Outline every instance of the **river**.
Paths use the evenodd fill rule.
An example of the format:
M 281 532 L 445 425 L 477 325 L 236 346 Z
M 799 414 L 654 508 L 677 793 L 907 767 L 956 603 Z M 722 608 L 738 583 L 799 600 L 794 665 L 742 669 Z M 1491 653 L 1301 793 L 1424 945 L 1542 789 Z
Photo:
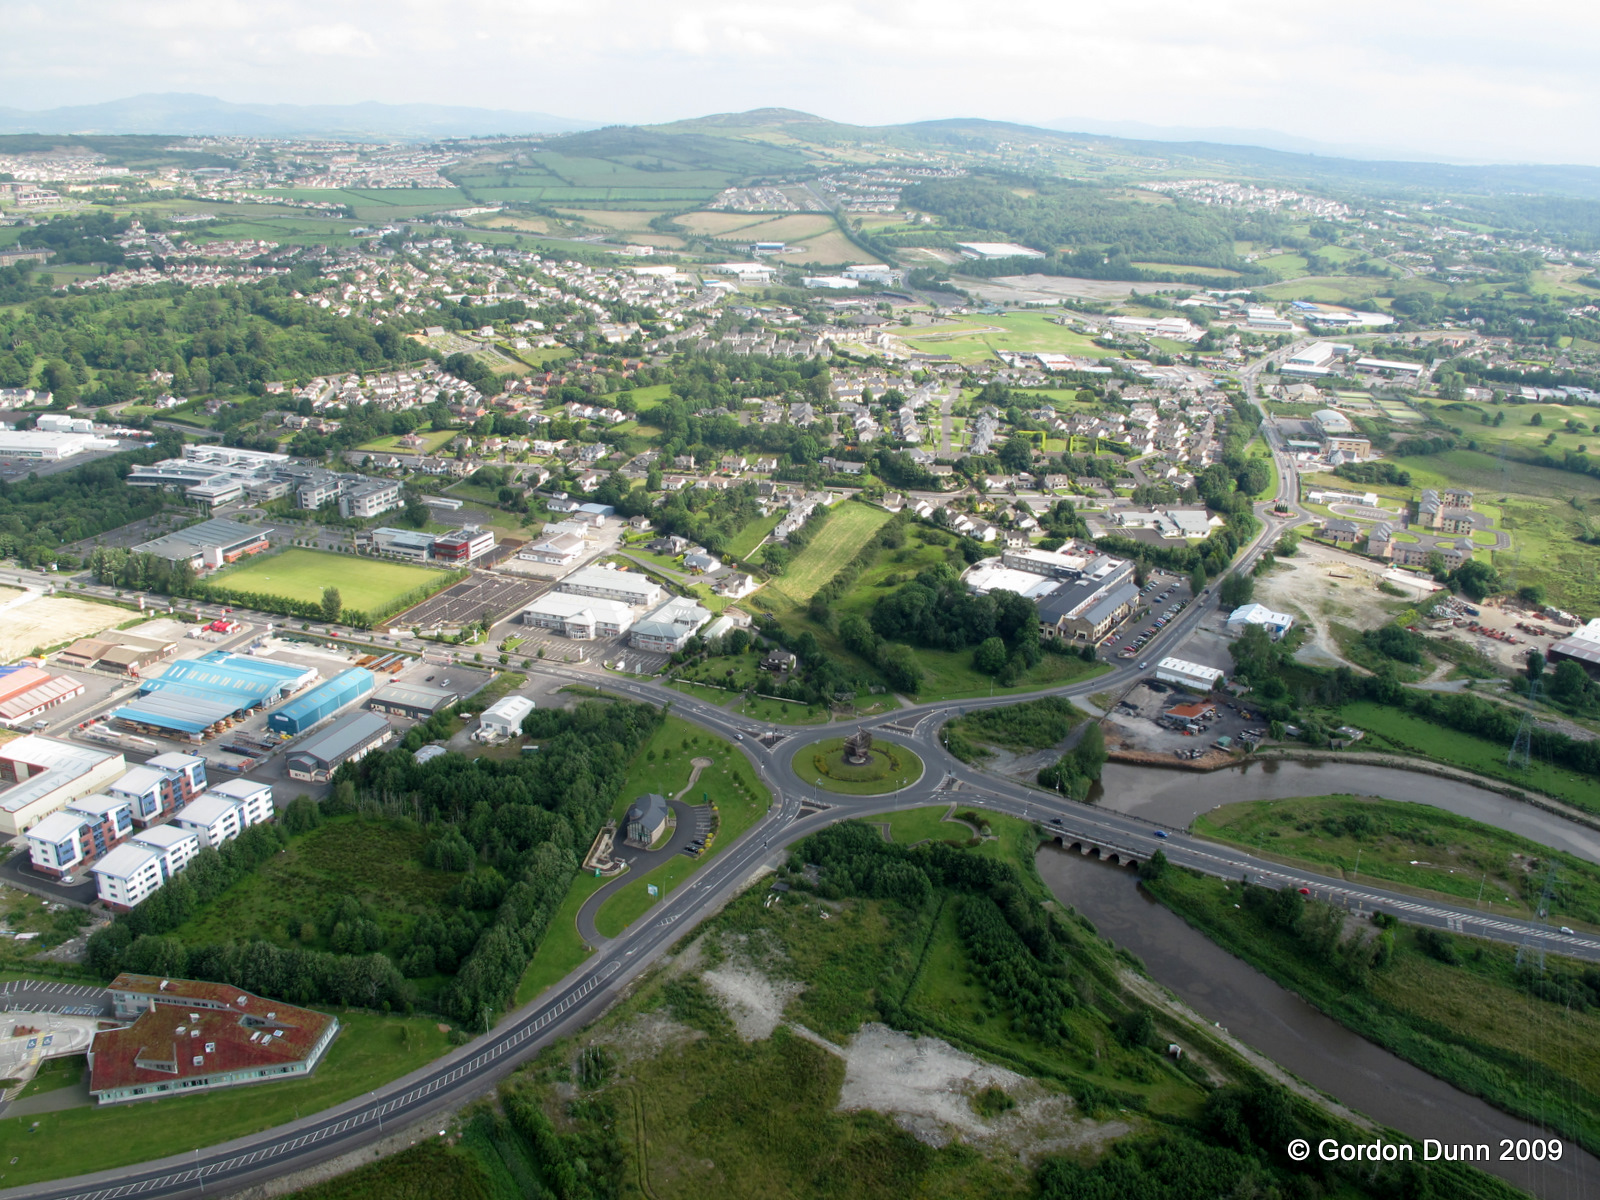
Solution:
M 1499 1138 L 1537 1138 L 1542 1132 L 1451 1086 L 1358 1036 L 1220 947 L 1138 889 L 1132 872 L 1047 844 L 1036 856 L 1041 876 L 1054 895 L 1091 919 L 1101 934 L 1140 957 L 1151 976 L 1204 1017 L 1343 1104 L 1414 1138 L 1489 1144 L 1492 1155 L 1499 1156 Z M 1600 1194 L 1600 1161 L 1569 1142 L 1559 1163 L 1485 1163 L 1484 1168 L 1545 1200 L 1587 1200 Z M 1329 781 L 1312 790 L 1235 789 L 1229 801 L 1361 789 L 1349 781 L 1344 767 L 1337 787 Z M 1171 775 L 1182 792 L 1231 772 L 1207 776 Z M 1179 797 L 1160 786 L 1150 790 L 1151 802 L 1176 809 Z M 1415 775 L 1419 783 L 1456 787 L 1444 781 Z M 1189 818 L 1159 817 L 1177 824 Z
M 1098 790 L 1091 795 L 1097 806 L 1185 829 L 1200 814 L 1227 803 L 1331 794 L 1367 795 L 1431 805 L 1511 832 L 1550 847 L 1600 864 L 1600 832 L 1496 792 L 1436 776 L 1375 765 L 1317 760 L 1260 759 L 1222 770 L 1204 773 L 1107 762 Z

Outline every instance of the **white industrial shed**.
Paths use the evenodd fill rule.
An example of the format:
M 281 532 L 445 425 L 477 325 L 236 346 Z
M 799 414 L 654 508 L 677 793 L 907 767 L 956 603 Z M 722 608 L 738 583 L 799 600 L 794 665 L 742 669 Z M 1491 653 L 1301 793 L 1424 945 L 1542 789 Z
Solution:
M 1222 670 L 1168 656 L 1157 663 L 1156 679 L 1160 681 L 1174 684 L 1185 688 L 1203 693 L 1209 692 L 1222 682 L 1225 674 Z
M 525 696 L 511 695 L 501 699 L 482 713 L 479 727 L 473 736 L 482 741 L 499 740 L 521 735 L 523 719 L 536 708 L 534 702 Z

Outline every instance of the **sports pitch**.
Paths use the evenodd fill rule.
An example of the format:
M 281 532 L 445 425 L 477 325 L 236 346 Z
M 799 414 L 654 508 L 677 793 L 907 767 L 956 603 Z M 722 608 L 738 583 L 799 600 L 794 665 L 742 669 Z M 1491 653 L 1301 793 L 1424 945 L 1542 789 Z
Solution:
M 291 547 L 279 553 L 235 565 L 208 581 L 215 591 L 230 589 L 305 601 L 320 601 L 325 587 L 338 587 L 344 607 L 365 612 L 382 611 L 395 600 L 420 587 L 445 582 L 447 576 L 441 571 L 392 562 Z

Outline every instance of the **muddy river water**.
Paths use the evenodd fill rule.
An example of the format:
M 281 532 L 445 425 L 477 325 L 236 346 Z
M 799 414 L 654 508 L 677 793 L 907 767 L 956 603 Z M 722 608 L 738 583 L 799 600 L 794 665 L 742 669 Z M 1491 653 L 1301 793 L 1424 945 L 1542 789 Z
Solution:
M 1341 1103 L 1414 1138 L 1489 1145 L 1492 1157 L 1483 1167 L 1545 1200 L 1590 1200 L 1600 1196 L 1600 1160 L 1567 1143 L 1559 1163 L 1498 1162 L 1501 1140 L 1549 1136 L 1537 1128 L 1454 1088 L 1347 1030 L 1186 924 L 1139 890 L 1132 872 L 1047 845 L 1037 856 L 1039 871 L 1055 897 L 1086 915 L 1104 936 L 1142 958 L 1151 976 L 1205 1017 Z M 1434 777 L 1375 766 L 1278 761 L 1203 775 L 1115 764 L 1106 765 L 1100 806 L 1183 827 L 1197 815 L 1223 803 L 1336 793 L 1379 796 L 1434 805 L 1600 862 L 1600 833 L 1493 792 Z

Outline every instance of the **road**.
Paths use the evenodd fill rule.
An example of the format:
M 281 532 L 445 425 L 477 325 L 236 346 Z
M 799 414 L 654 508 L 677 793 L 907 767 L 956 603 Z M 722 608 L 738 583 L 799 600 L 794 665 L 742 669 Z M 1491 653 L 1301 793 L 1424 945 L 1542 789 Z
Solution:
M 741 717 L 658 683 L 539 662 L 534 672 L 654 703 L 670 702 L 675 713 L 733 741 L 747 755 L 774 798 L 763 820 L 705 861 L 698 873 L 546 994 L 508 1016 L 493 1031 L 406 1077 L 352 1101 L 293 1123 L 190 1154 L 88 1176 L 7 1190 L 5 1196 L 77 1200 L 190 1195 L 209 1188 L 235 1190 L 311 1166 L 381 1139 L 384 1130 L 440 1114 L 487 1090 L 539 1048 L 576 1032 L 599 1015 L 623 987 L 660 959 L 687 931 L 784 854 L 786 847 L 835 821 L 949 801 L 1041 822 L 1065 845 L 1124 863 L 1144 862 L 1159 848 L 1172 862 L 1226 878 L 1250 878 L 1275 887 L 1293 886 L 1358 912 L 1389 911 L 1409 922 L 1600 961 L 1600 939 L 1559 935 L 1533 923 L 1487 916 L 1469 907 L 1415 900 L 1270 862 L 1123 814 L 1078 804 L 962 764 L 943 749 L 938 733 L 947 720 L 973 709 L 1015 703 L 1014 696 L 915 705 L 859 722 L 878 736 L 913 748 L 926 764 L 924 776 L 900 792 L 882 797 L 819 795 L 792 770 L 794 753 L 834 731 L 770 726 Z M 1283 530 L 1305 518 L 1297 503 L 1293 467 L 1270 423 L 1263 432 L 1279 461 L 1281 517 L 1263 505 L 1261 531 L 1241 555 L 1236 569 L 1247 570 Z M 1171 654 L 1217 604 L 1213 596 L 1203 594 L 1162 631 L 1158 650 Z M 1060 689 L 1055 694 L 1078 696 L 1124 688 L 1143 674 L 1130 661 L 1101 676 Z M 801 813 L 806 802 L 826 804 L 824 811 Z M 1247 394 L 1254 394 L 1254 375 L 1247 370 Z

